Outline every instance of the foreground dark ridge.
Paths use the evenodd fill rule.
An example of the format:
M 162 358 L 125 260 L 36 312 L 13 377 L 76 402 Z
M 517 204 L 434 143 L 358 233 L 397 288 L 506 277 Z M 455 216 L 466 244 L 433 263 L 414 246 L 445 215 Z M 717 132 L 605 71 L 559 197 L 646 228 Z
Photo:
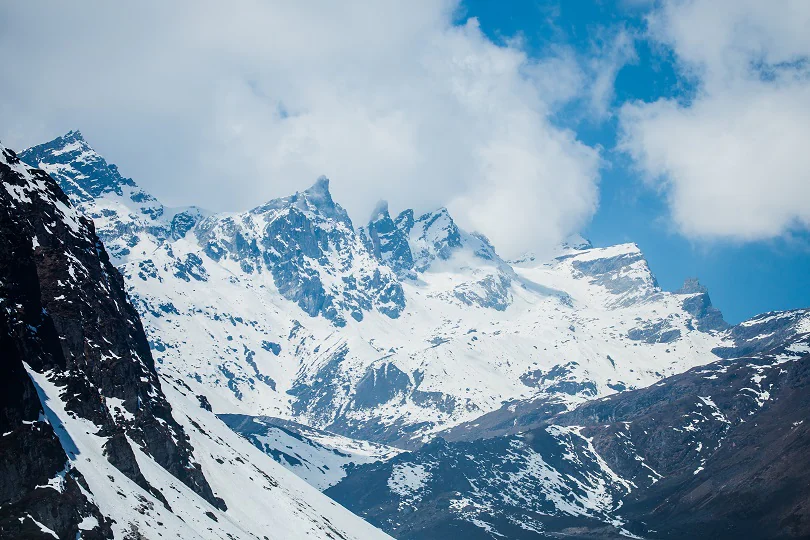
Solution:
M 81 476 L 70 467 L 25 369 L 48 375 L 48 379 L 62 389 L 69 411 L 98 427 L 97 436 L 106 438 L 105 456 L 117 469 L 162 501 L 166 499 L 143 478 L 128 439 L 135 443 L 164 468 L 213 505 L 224 508 L 224 503 L 214 495 L 198 464 L 194 462 L 186 434 L 172 416 L 171 408 L 162 392 L 143 328 L 125 293 L 122 279 L 96 236 L 92 222 L 78 215 L 54 181 L 40 170 L 28 170 L 11 150 L 1 149 L 0 178 L 4 189 L 0 190 L 0 288 L 3 391 L 2 427 L 3 469 L 0 479 L 1 530 L 26 535 L 40 523 L 61 537 L 74 537 L 82 520 L 90 515 L 99 523 L 93 530 L 97 536 L 109 536 L 109 528 L 76 484 L 82 484 Z M 62 491 L 39 489 L 50 482 L 64 483 Z M 70 451 L 70 440 L 63 440 L 61 445 Z

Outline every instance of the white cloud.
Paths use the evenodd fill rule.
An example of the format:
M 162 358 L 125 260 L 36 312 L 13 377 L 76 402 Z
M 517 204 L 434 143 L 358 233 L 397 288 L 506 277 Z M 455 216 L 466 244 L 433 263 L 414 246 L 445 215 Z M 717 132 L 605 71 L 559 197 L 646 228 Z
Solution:
M 588 60 L 588 68 L 592 76 L 589 83 L 588 112 L 600 121 L 613 113 L 612 103 L 615 92 L 615 83 L 619 70 L 627 64 L 637 60 L 635 45 L 635 36 L 625 28 L 621 28 L 597 44 L 593 57 Z
M 810 137 L 810 4 L 804 0 L 765 2 L 754 0 L 667 1 L 649 20 L 651 37 L 673 48 L 682 71 L 698 83 L 695 97 L 687 104 L 669 100 L 624 105 L 621 114 L 623 134 L 622 145 L 653 184 L 660 186 L 668 198 L 675 225 L 687 236 L 704 239 L 759 240 L 780 236 L 794 229 L 810 227 L 810 154 L 807 150 Z
M 160 2 L 155 0 L 127 5 L 105 2 L 8 2 L 0 6 L 0 50 L 4 51 L 6 80 L 0 91 L 4 143 L 13 147 L 35 143 L 79 127 L 91 143 L 145 187 L 170 204 L 197 204 L 214 209 L 243 209 L 308 186 L 320 173 L 330 176 L 335 196 L 360 223 L 381 197 L 391 200 L 392 209 L 411 207 L 422 211 L 447 204 L 465 226 L 482 231 L 506 254 L 528 249 L 543 249 L 581 228 L 596 210 L 599 153 L 550 123 L 549 116 L 557 106 L 581 97 L 588 78 L 570 52 L 539 60 L 528 59 L 516 39 L 500 47 L 485 37 L 474 19 L 459 27 L 453 24 L 456 1 L 304 2 L 243 0 L 238 2 Z

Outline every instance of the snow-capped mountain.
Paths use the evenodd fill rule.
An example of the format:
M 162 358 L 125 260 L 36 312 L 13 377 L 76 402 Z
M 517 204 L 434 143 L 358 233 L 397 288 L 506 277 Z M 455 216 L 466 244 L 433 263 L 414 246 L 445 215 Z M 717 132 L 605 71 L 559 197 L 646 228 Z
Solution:
M 649 387 L 587 402 L 569 412 L 551 413 L 531 427 L 525 425 L 495 437 L 486 421 L 477 435 L 473 426 L 464 441 L 448 442 L 440 437 L 418 451 L 397 456 L 387 462 L 367 464 L 350 470 L 347 478 L 325 492 L 398 538 L 440 539 L 451 536 L 469 538 L 767 538 L 804 537 L 810 534 L 807 453 L 810 448 L 810 432 L 806 423 L 810 403 L 810 311 L 802 310 L 754 318 L 730 330 L 738 351 L 753 345 L 739 335 L 762 323 L 783 336 L 780 345 L 766 345 L 762 339 L 743 356 L 716 361 L 666 379 Z M 521 413 L 503 411 L 503 425 L 517 425 Z
M 115 165 L 109 164 L 87 145 L 79 131 L 71 131 L 65 135 L 36 148 L 36 155 L 28 151 L 20 154 L 24 162 L 38 166 L 58 181 L 60 186 L 73 204 L 81 213 L 92 219 L 112 259 L 118 264 L 131 258 L 140 260 L 168 238 L 181 238 L 205 213 L 196 207 L 170 209 L 163 206 L 152 196 L 139 188 L 134 181 L 121 175 Z
M 324 496 L 319 489 L 398 538 L 493 537 L 691 537 L 708 532 L 714 537 L 810 535 L 806 509 L 807 394 L 810 311 L 770 312 L 730 328 L 700 282 L 689 278 L 677 292 L 662 291 L 635 243 L 598 248 L 574 236 L 549 260 L 530 255 L 506 262 L 485 236 L 461 229 L 445 208 L 419 215 L 408 208 L 394 217 L 382 201 L 366 224 L 356 227 L 321 177 L 310 188 L 238 213 L 214 213 L 192 207 L 169 209 L 98 155 L 76 131 L 16 155 L 3 153 L 4 205 L 0 328 L 3 347 L 11 347 L 0 447 L 21 455 L 22 473 L 4 471 L 0 486 L 0 531 L 90 538 L 131 535 L 144 531 L 191 538 L 295 537 L 373 538 L 385 535 Z
M 123 278 L 112 264 L 92 222 L 76 210 L 54 180 L 41 170 L 30 169 L 11 151 L 0 146 L 0 336 L 3 378 L 0 495 L 0 536 L 19 538 L 267 538 L 268 530 L 284 538 L 382 538 L 386 535 L 331 501 L 231 430 L 202 405 L 182 380 L 158 375 L 139 316 L 127 297 Z
M 213 216 L 200 223 L 194 230 L 197 242 L 211 261 L 222 262 L 248 276 L 269 271 L 278 294 L 295 303 L 305 314 L 313 317 L 322 316 L 338 327 L 345 326 L 347 314 L 356 321 L 363 321 L 364 313 L 374 309 L 390 318 L 398 318 L 404 303 L 402 288 L 388 267 L 376 264 L 355 233 L 347 213 L 331 199 L 328 179 L 321 176 L 311 188 L 292 196 L 274 200 L 243 214 Z
M 529 259 L 511 264 L 503 260 L 485 237 L 460 229 L 445 208 L 419 216 L 407 209 L 392 219 L 387 204 L 380 204 L 369 223 L 356 229 L 345 211 L 331 197 L 327 180 L 321 178 L 309 189 L 237 214 L 211 214 L 197 209 L 178 211 L 165 208 L 92 150 L 76 131 L 23 153 L 22 159 L 53 174 L 83 212 L 94 219 L 100 238 L 114 247 L 112 253 L 143 320 L 159 372 L 184 383 L 208 400 L 214 412 L 279 417 L 346 436 L 407 448 L 419 446 L 434 434 L 498 409 L 505 402 L 539 396 L 564 408 L 622 390 L 642 387 L 712 360 L 711 350 L 723 345 L 723 321 L 701 289 L 670 293 L 660 290 L 638 247 L 634 243 L 597 249 L 579 241 L 562 247 L 559 256 L 547 262 Z

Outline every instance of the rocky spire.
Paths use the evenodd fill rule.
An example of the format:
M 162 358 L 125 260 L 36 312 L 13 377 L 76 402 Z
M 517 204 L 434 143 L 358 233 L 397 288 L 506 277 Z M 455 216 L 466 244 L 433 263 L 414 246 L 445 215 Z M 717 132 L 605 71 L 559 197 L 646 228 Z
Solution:
M 730 326 L 724 319 L 720 310 L 713 306 L 708 292 L 708 288 L 700 283 L 698 278 L 687 278 L 684 282 L 683 286 L 675 292 L 675 294 L 688 295 L 682 302 L 683 309 L 695 317 L 697 328 L 702 331 L 720 330 L 724 330 Z
M 390 216 L 387 201 L 382 200 L 377 203 L 367 226 L 368 236 L 368 246 L 376 258 L 390 267 L 401 277 L 414 277 L 413 269 L 414 263 L 407 234 L 397 226 Z

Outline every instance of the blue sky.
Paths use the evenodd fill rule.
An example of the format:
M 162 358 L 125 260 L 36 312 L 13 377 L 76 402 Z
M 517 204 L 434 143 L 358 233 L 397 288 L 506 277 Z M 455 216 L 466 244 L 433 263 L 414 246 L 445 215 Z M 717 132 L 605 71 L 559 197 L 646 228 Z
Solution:
M 0 88 L 0 141 L 19 150 L 79 128 L 93 147 L 167 206 L 197 205 L 215 211 L 240 211 L 308 187 L 323 173 L 331 179 L 332 193 L 360 225 L 383 198 L 393 210 L 429 211 L 446 205 L 460 226 L 486 234 L 502 255 L 549 254 L 571 233 L 582 232 L 597 245 L 637 242 L 664 289 L 677 289 L 686 277 L 697 277 L 709 287 L 713 301 L 732 323 L 764 311 L 810 306 L 810 151 L 810 3 L 805 0 L 520 0 L 353 0 L 333 1 L 242 0 L 237 3 L 147 0 L 137 3 L 0 2 L 0 42 L 8 74 Z
M 674 230 L 668 216 L 669 209 L 660 190 L 645 185 L 627 155 L 616 148 L 618 125 L 617 115 L 595 120 L 584 117 L 574 107 L 559 112 L 554 121 L 576 131 L 578 137 L 589 144 L 602 145 L 608 165 L 601 174 L 599 209 L 583 233 L 596 245 L 608 245 L 623 242 L 636 242 L 644 252 L 661 286 L 669 290 L 677 289 L 686 277 L 696 276 L 709 288 L 713 303 L 722 310 L 727 320 L 735 323 L 762 312 L 810 306 L 810 237 L 804 232 L 794 231 L 788 236 L 756 241 L 708 240 L 689 239 Z M 477 17 L 484 32 L 496 41 L 521 35 L 530 54 L 540 57 L 563 42 L 586 56 L 594 47 L 594 36 L 605 35 L 624 29 L 637 34 L 634 44 L 637 58 L 621 67 L 616 77 L 611 108 L 616 108 L 626 101 L 671 98 L 689 102 L 695 90 L 693 81 L 678 71 L 671 49 L 643 38 L 648 4 L 616 1 L 580 0 L 576 2 L 554 1 L 494 2 L 486 0 L 466 0 L 463 5 L 465 17 Z

